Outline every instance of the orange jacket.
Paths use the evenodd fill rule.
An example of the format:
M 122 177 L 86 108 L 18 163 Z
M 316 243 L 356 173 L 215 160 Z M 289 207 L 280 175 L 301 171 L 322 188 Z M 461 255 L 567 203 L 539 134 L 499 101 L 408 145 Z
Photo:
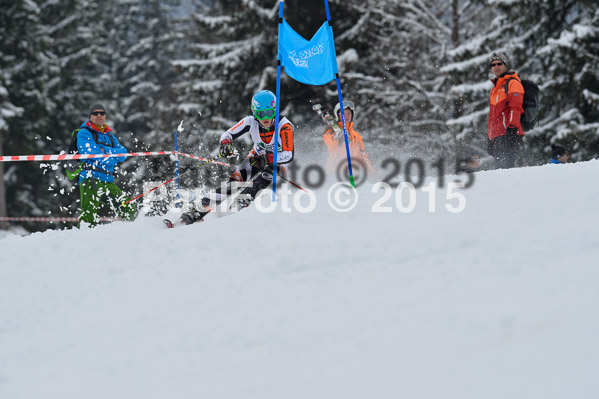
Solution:
M 341 162 L 347 162 L 346 150 L 343 135 L 337 141 L 334 136 L 334 132 L 332 128 L 329 128 L 324 132 L 323 139 L 329 151 L 329 156 L 326 167 L 327 172 L 331 173 L 335 173 Z M 367 171 L 368 176 L 376 175 L 376 170 L 367 156 L 361 135 L 353 129 L 353 122 L 346 123 L 350 151 L 350 156 L 354 159 L 360 160 Z M 341 121 L 337 123 L 342 130 L 344 128 Z
M 524 94 L 524 90 L 519 77 L 517 76 L 516 72 L 511 71 L 498 78 L 490 80 L 495 85 L 490 93 L 490 109 L 488 125 L 488 136 L 490 140 L 505 135 L 509 126 L 517 127 L 517 134 L 524 135 L 524 132 L 521 126 L 520 119 L 521 115 L 524 111 L 522 106 Z M 508 95 L 506 95 L 505 87 L 506 83 L 510 78 L 508 89 Z

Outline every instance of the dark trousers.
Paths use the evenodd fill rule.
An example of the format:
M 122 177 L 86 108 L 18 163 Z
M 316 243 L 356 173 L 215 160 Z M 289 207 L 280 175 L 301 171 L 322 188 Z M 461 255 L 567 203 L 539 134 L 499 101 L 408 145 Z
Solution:
M 265 189 L 272 183 L 273 177 L 273 171 L 271 167 L 267 167 L 260 169 L 253 167 L 236 171 L 227 183 L 225 193 L 220 187 L 215 190 L 216 198 L 211 199 L 207 197 L 202 198 L 202 205 L 205 207 L 211 207 L 220 204 L 224 199 L 232 194 L 232 185 L 236 182 L 245 182 L 250 181 L 251 185 L 242 189 L 241 194 L 248 194 L 251 198 L 253 200 L 261 190 Z M 210 202 L 215 200 L 215 204 Z
M 520 153 L 522 146 L 523 136 L 513 133 L 506 133 L 505 135 L 497 137 L 489 142 L 488 149 L 488 153 L 495 158 L 496 168 L 500 168 L 505 169 L 514 167 L 516 159 Z

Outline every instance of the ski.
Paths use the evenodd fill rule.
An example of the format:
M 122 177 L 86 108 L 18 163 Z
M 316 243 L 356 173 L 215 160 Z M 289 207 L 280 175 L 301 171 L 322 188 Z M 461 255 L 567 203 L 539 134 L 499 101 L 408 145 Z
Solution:
M 181 217 L 175 222 L 173 222 L 169 219 L 163 219 L 163 222 L 165 226 L 169 229 L 175 228 L 181 226 L 189 225 L 197 223 L 204 222 L 204 219 L 197 220 L 192 223 L 186 223 L 186 222 L 183 217 Z M 210 212 L 205 212 L 204 217 L 205 215 Z
M 227 216 L 249 207 L 254 200 L 254 197 L 249 197 L 248 192 L 242 190 L 231 194 L 223 200 L 231 201 L 231 204 L 222 204 L 223 206 L 227 205 L 225 212 L 218 212 L 217 209 L 212 209 L 206 206 L 203 212 L 199 212 L 202 218 L 189 224 L 204 222 L 204 217 L 208 214 L 216 211 L 217 217 Z M 176 227 L 188 225 L 184 219 L 185 214 L 182 215 L 175 223 L 169 219 L 163 219 L 163 223 L 167 229 L 177 228 Z M 250 184 L 258 177 L 262 174 L 258 173 L 247 183 Z M 239 196 L 244 193 L 247 196 Z M 215 207 L 221 206 L 220 204 Z M 243 189 L 247 190 L 248 188 Z
M 323 120 L 324 122 L 327 126 L 332 128 L 334 124 L 333 122 L 333 118 L 331 116 L 328 112 L 329 111 L 323 110 L 322 104 L 314 104 L 312 108 Z
M 312 108 L 322 119 L 327 126 L 327 127 L 333 129 L 334 134 L 336 140 L 344 133 L 339 127 L 334 121 L 332 116 L 327 112 L 329 111 L 323 110 L 322 104 L 314 104 Z
M 179 219 L 178 221 L 174 222 L 168 219 L 163 219 L 163 222 L 166 227 L 166 228 L 170 229 L 186 225 L 186 223 L 182 220 L 184 219 Z
M 166 227 L 166 228 L 170 229 L 175 227 L 174 226 L 173 222 L 172 222 L 168 219 L 163 219 L 163 222 Z

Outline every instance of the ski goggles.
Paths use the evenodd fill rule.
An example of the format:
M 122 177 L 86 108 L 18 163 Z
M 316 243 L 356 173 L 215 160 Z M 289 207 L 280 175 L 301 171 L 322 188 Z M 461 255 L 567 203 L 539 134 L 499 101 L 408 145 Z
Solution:
M 275 117 L 276 112 L 274 108 L 271 108 L 263 110 L 258 110 L 254 111 L 254 117 L 259 120 L 270 119 L 268 120 L 276 118 Z
M 355 106 L 353 102 L 351 101 L 347 101 L 342 105 L 344 105 L 344 109 L 350 109 L 352 112 L 353 113 L 355 109 Z M 337 117 L 340 110 L 340 106 L 338 102 L 334 110 L 334 112 L 336 116 Z
M 347 101 L 345 102 L 344 103 L 344 109 L 348 109 L 348 108 L 353 111 L 355 108 L 354 103 L 351 101 Z

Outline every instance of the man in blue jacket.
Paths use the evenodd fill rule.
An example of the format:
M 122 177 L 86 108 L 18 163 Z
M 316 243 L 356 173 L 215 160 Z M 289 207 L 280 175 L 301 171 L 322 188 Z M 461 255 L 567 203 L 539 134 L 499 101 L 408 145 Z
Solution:
M 551 164 L 564 164 L 568 162 L 569 154 L 566 148 L 565 148 L 561 146 L 552 144 L 551 146 L 552 150 L 552 157 L 549 162 Z
M 116 214 L 126 220 L 133 220 L 137 213 L 137 207 L 132 203 L 124 205 L 129 199 L 114 182 L 114 170 L 116 165 L 126 159 L 125 157 L 113 157 L 109 158 L 95 158 L 87 159 L 82 162 L 79 179 L 81 206 L 81 213 L 79 217 L 79 227 L 83 222 L 93 228 L 99 221 L 99 210 L 108 209 L 112 215 Z M 119 143 L 111 128 L 106 123 L 106 110 L 102 104 L 96 103 L 89 108 L 89 119 L 82 124 L 80 130 L 77 134 L 77 146 L 79 154 L 122 154 L 127 153 L 126 148 Z

